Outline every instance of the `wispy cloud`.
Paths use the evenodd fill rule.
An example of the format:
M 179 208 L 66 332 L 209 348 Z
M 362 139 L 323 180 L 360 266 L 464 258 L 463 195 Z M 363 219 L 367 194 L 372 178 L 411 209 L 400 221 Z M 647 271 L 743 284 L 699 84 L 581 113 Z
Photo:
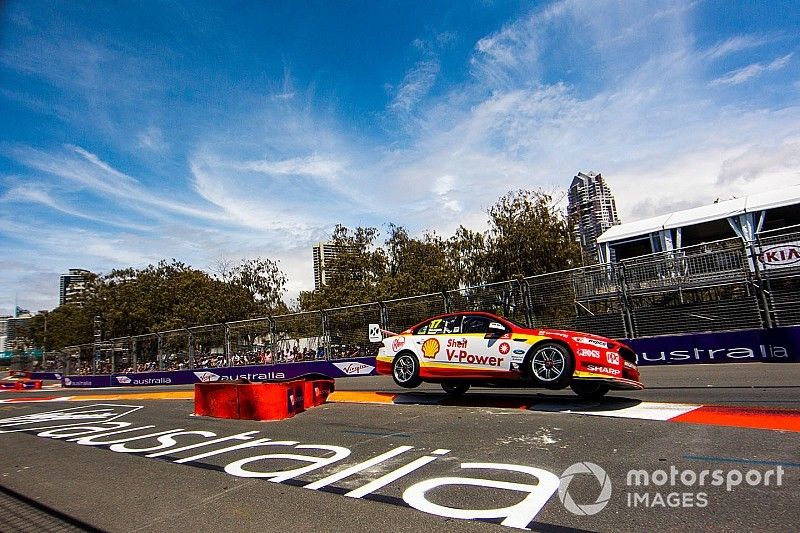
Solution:
M 139 142 L 139 147 L 155 152 L 161 153 L 167 150 L 169 146 L 165 140 L 161 129 L 154 126 L 150 126 L 137 134 L 137 139 Z
M 794 54 L 790 53 L 779 57 L 768 63 L 754 63 L 727 73 L 719 78 L 712 80 L 711 85 L 738 85 L 758 76 L 765 72 L 773 72 L 778 71 L 786 67 Z
M 430 90 L 433 86 L 440 71 L 440 64 L 438 59 L 429 59 L 422 61 L 418 61 L 413 68 L 408 71 L 400 85 L 395 91 L 395 95 L 392 101 L 389 105 L 390 110 L 396 113 L 409 113 L 414 107 Z
M 729 38 L 713 46 L 705 51 L 704 55 L 710 59 L 714 60 L 745 50 L 761 47 L 775 41 L 777 37 L 762 35 L 738 35 Z

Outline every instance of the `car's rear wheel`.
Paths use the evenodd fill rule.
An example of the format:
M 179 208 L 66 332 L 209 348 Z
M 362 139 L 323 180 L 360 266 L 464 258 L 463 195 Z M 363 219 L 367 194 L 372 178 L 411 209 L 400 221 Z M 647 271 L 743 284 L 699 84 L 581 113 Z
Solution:
M 608 385 L 597 381 L 572 381 L 569 387 L 580 397 L 584 399 L 598 399 L 602 397 L 610 390 Z
M 443 382 L 441 385 L 442 389 L 450 396 L 458 396 L 462 395 L 468 391 L 470 387 L 470 383 L 456 382 Z
M 392 375 L 396 384 L 405 388 L 413 388 L 419 386 L 422 382 L 419 373 L 420 368 L 418 359 L 415 355 L 409 352 L 403 352 L 395 356 L 392 367 Z
M 562 389 L 568 385 L 572 377 L 575 366 L 574 358 L 571 352 L 563 345 L 552 342 L 545 342 L 534 347 L 527 361 L 527 368 L 530 375 L 539 386 L 550 389 Z

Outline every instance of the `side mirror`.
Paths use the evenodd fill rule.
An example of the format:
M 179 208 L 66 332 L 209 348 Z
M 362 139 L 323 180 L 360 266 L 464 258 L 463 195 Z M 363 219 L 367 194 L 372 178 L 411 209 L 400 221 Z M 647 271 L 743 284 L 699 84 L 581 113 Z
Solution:
M 506 328 L 501 324 L 497 322 L 491 322 L 489 325 L 489 330 L 485 337 L 486 338 L 496 338 L 501 336 L 506 333 Z

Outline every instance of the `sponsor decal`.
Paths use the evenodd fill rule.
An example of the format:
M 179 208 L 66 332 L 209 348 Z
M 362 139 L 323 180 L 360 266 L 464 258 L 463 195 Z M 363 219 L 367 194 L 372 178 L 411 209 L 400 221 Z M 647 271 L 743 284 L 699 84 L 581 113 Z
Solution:
M 539 330 L 537 333 L 538 336 L 553 337 L 570 338 L 570 335 L 561 332 L 555 331 Z
M 85 380 L 79 379 L 72 379 L 68 377 L 64 377 L 64 382 L 66 386 L 87 387 L 92 387 L 93 385 L 92 381 L 84 379 Z
M 617 366 L 618 364 L 619 366 L 620 357 L 619 353 L 615 352 L 607 352 L 606 355 L 606 359 L 608 363 L 608 364 Z
M 68 408 L 0 419 L 0 433 L 9 433 L 23 431 L 37 431 L 59 427 L 69 427 L 92 423 L 107 423 L 142 408 L 142 406 L 134 406 L 111 404 L 94 404 L 92 405 Z
M 447 345 L 448 348 L 465 348 L 467 347 L 468 339 L 464 338 L 462 339 L 449 339 Z
M 368 329 L 368 337 L 370 342 L 382 342 L 382 333 L 379 324 L 369 324 Z
M 399 337 L 395 337 L 392 342 L 392 350 L 395 352 L 399 351 L 405 344 L 405 338 L 401 336 Z
M 244 379 L 250 381 L 264 381 L 285 379 L 286 377 L 283 372 L 263 372 L 261 373 L 242 373 L 230 376 L 220 376 L 220 381 L 235 381 L 240 379 Z
M 499 352 L 503 355 L 507 355 L 510 351 L 510 346 L 508 343 L 504 342 L 499 345 Z
M 468 354 L 466 350 L 446 349 L 447 359 L 450 362 L 473 364 L 495 366 L 500 366 L 505 359 L 499 357 Z
M 783 244 L 763 250 L 758 256 L 759 261 L 767 267 L 784 267 L 800 263 L 800 246 L 793 244 Z
M 519 349 L 515 349 L 513 352 L 514 354 L 519 355 L 523 355 L 527 352 L 525 350 Z
M 624 360 L 623 363 L 624 363 L 624 367 L 630 369 L 637 370 L 637 366 L 634 364 L 626 360 Z
M 576 343 L 590 345 L 604 348 L 608 348 L 608 342 L 585 337 L 574 337 L 573 339 Z
M 630 339 L 625 342 L 637 353 L 636 363 L 640 366 L 664 364 L 711 364 L 765 362 L 785 363 L 792 362 L 800 362 L 800 326 L 736 331 Z
M 581 357 L 600 359 L 600 351 L 596 349 L 580 348 L 577 352 L 578 356 Z
M 346 362 L 344 363 L 333 363 L 336 367 L 340 369 L 344 374 L 349 376 L 358 375 L 366 375 L 370 374 L 375 367 L 371 365 L 366 364 L 357 362 Z
M 440 345 L 439 341 L 435 338 L 430 338 L 423 342 L 421 347 L 423 354 L 425 358 L 433 359 L 439 353 L 440 349 Z
M 691 362 L 713 362 L 726 359 L 731 362 L 747 360 L 789 359 L 789 353 L 786 347 L 760 344 L 756 347 L 724 347 L 703 349 L 699 348 L 654 352 L 641 351 L 637 356 L 637 362 L 649 363 L 660 362 L 668 363 Z
M 591 372 L 600 373 L 606 374 L 614 376 L 621 376 L 621 370 L 617 369 L 594 365 L 587 365 L 587 370 Z
M 206 371 L 199 372 L 192 372 L 201 382 L 214 382 L 220 380 L 221 376 L 212 372 Z
M 128 384 L 132 383 L 132 381 L 130 377 L 126 376 L 116 376 L 115 378 L 118 383 L 123 384 Z
M 412 458 L 405 455 L 416 449 L 410 445 L 398 446 L 354 464 L 354 451 L 342 446 L 299 442 L 294 440 L 276 440 L 261 436 L 261 431 L 253 430 L 222 437 L 211 431 L 178 428 L 159 430 L 152 425 L 136 426 L 128 422 L 110 422 L 120 415 L 102 405 L 81 406 L 82 414 L 69 414 L 67 409 L 58 412 L 27 416 L 40 423 L 18 430 L 33 433 L 38 437 L 64 441 L 86 447 L 103 448 L 116 453 L 134 454 L 207 469 L 206 457 L 221 457 L 225 474 L 244 478 L 260 478 L 275 483 L 290 482 L 294 486 L 357 498 L 381 496 L 376 492 L 390 484 L 404 484 L 390 503 L 407 506 L 435 516 L 468 520 L 497 520 L 503 526 L 523 529 L 528 527 L 559 489 L 559 476 L 541 468 L 506 463 L 442 461 L 441 466 L 455 470 L 444 477 L 425 476 L 421 469 L 449 454 L 450 449 L 436 449 L 427 454 L 418 449 Z M 513 494 L 517 503 L 510 505 L 506 498 L 501 507 L 491 507 L 492 496 L 478 509 L 446 506 L 439 495 L 448 488 L 463 490 L 470 487 L 502 491 L 504 496 Z M 40 427 L 42 421 L 74 420 L 66 425 Z M 302 398 L 287 397 L 287 402 L 294 404 L 302 402 Z M 88 419 L 76 423 L 72 416 L 84 416 Z M 141 406 L 116 406 L 133 411 Z M 510 472 L 514 473 L 514 482 L 506 481 Z

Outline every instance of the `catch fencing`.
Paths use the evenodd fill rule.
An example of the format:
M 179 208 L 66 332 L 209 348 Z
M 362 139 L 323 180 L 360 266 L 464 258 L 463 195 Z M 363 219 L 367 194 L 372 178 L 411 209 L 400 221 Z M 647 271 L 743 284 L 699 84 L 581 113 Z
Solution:
M 445 292 L 325 310 L 284 315 L 140 335 L 69 347 L 58 353 L 45 353 L 36 366 L 43 370 L 90 374 L 222 367 L 374 356 L 379 345 L 368 340 L 368 324 L 377 323 L 385 330 L 399 332 L 433 315 L 455 311 L 489 311 L 535 328 L 546 327 L 585 331 L 615 338 L 633 338 L 673 334 L 723 331 L 800 325 L 800 231 L 785 232 L 760 234 L 753 242 L 730 239 L 625 260 Z

